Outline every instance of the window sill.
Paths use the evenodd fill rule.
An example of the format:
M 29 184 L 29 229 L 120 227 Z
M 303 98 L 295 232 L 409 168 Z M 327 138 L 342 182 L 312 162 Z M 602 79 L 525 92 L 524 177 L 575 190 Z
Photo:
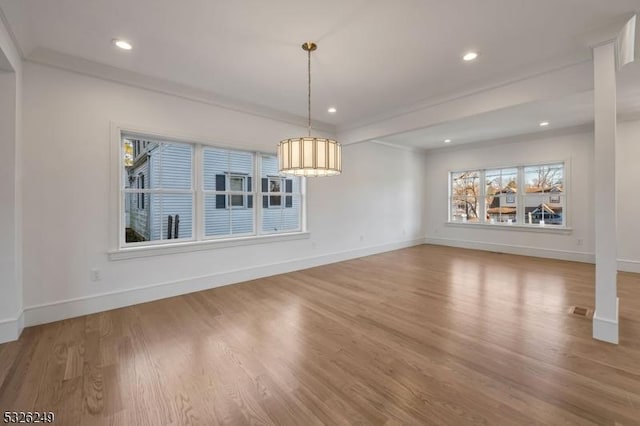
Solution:
M 572 233 L 574 229 L 566 227 L 551 225 L 532 225 L 512 224 L 510 225 L 482 223 L 446 222 L 444 226 L 465 228 L 484 229 L 512 230 L 530 232 L 561 234 L 565 234 L 567 235 Z
M 156 256 L 173 254 L 186 253 L 197 251 L 209 250 L 241 246 L 307 239 L 311 238 L 309 232 L 293 232 L 281 234 L 241 237 L 230 239 L 224 239 L 177 243 L 164 244 L 151 246 L 124 248 L 108 252 L 109 261 L 114 261 Z

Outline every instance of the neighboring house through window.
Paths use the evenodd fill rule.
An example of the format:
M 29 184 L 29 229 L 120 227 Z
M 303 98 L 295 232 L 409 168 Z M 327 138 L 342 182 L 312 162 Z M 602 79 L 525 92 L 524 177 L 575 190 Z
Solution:
M 278 176 L 277 161 L 276 157 L 263 155 L 261 159 L 261 173 L 262 205 L 263 210 L 262 219 L 262 232 L 267 233 L 271 233 L 280 232 L 297 229 L 301 226 L 301 215 L 298 213 L 301 209 L 301 189 L 300 178 L 285 178 Z
M 229 175 L 230 189 L 231 192 L 240 192 L 243 194 L 234 194 L 230 195 L 230 203 L 229 203 L 232 208 L 246 208 L 246 200 L 247 196 L 244 194 L 247 190 L 246 182 L 247 178 L 246 176 L 236 175 Z
M 449 202 L 449 221 L 465 223 L 544 225 L 566 226 L 565 163 L 531 165 L 493 169 L 470 170 L 450 173 Z
M 128 137 L 123 140 L 123 154 L 125 159 L 127 151 L 126 146 L 130 144 L 133 148 L 133 161 L 124 162 L 124 187 L 122 191 L 124 209 L 124 244 L 156 242 L 179 238 L 185 240 L 193 238 L 193 210 L 195 195 L 193 184 L 193 164 L 194 146 L 190 144 L 145 139 L 138 137 Z
M 285 178 L 278 176 L 276 157 L 268 154 L 212 147 L 204 145 L 161 140 L 124 133 L 121 141 L 122 193 L 122 210 L 121 246 L 166 243 L 170 240 L 192 241 L 289 232 L 302 231 L 302 208 L 301 177 Z M 253 201 L 257 198 L 264 201 L 258 205 Z M 260 184 L 255 184 L 257 174 Z M 199 187 L 193 182 L 200 182 Z

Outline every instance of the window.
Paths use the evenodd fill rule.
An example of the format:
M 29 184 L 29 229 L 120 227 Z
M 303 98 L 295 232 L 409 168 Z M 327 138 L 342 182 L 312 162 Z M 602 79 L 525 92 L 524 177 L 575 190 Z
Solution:
M 277 160 L 275 156 L 271 156 L 261 155 L 261 167 L 262 207 L 261 230 L 264 233 L 273 233 L 300 229 L 301 225 L 301 187 L 299 178 L 284 178 L 277 176 Z
M 451 193 L 450 197 L 451 205 L 451 216 L 454 220 L 462 222 L 478 222 L 480 217 L 480 171 L 465 171 L 467 172 L 451 173 Z
M 124 168 L 122 172 L 124 176 L 122 194 L 124 201 L 124 242 L 128 244 L 175 239 L 193 239 L 193 210 L 195 193 L 192 182 L 194 145 L 180 143 L 142 140 L 130 138 L 124 140 L 123 147 Z M 133 158 L 127 163 L 128 144 L 133 146 Z
M 236 151 L 207 147 L 202 147 L 203 159 L 202 163 L 204 203 L 204 238 L 215 238 L 252 235 L 256 233 L 253 194 L 254 171 L 256 164 L 256 154 L 251 152 Z
M 549 225 L 566 227 L 566 198 L 564 181 L 565 167 L 564 163 L 533 165 L 495 169 L 474 170 L 450 173 L 450 186 L 449 193 L 450 213 L 449 218 L 450 222 L 508 225 L 514 224 L 544 226 Z
M 210 147 L 203 145 L 160 140 L 123 133 L 120 146 L 122 175 L 121 196 L 121 247 L 149 245 L 172 242 L 196 241 L 225 238 L 223 239 L 287 232 L 297 232 L 302 230 L 302 206 L 301 177 L 284 178 L 278 175 L 276 156 L 259 153 Z
M 229 179 L 230 183 L 230 190 L 233 192 L 239 192 L 243 193 L 246 192 L 246 176 L 230 175 Z M 239 194 L 233 195 L 229 195 L 230 199 L 229 203 L 232 208 L 246 208 L 246 198 L 248 197 L 243 194 Z
M 506 224 L 518 223 L 518 210 L 516 198 L 518 185 L 517 184 L 517 178 L 518 172 L 517 168 L 510 168 L 506 169 L 500 169 L 486 170 L 484 175 L 485 183 L 485 206 L 486 218 L 489 223 L 508 223 Z
M 562 164 L 554 164 L 552 165 L 528 166 L 524 168 L 525 200 L 524 199 L 525 217 L 525 223 L 531 224 L 554 225 L 563 225 L 564 219 L 564 168 Z
M 282 192 L 281 189 L 284 185 L 282 183 L 283 179 L 276 177 L 268 177 L 268 194 L 279 194 Z M 281 195 L 269 195 L 268 200 L 268 207 L 277 207 L 281 206 Z

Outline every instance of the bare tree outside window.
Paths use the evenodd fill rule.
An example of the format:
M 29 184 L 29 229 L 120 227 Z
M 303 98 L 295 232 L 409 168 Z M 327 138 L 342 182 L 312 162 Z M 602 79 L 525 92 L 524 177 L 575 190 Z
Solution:
M 565 164 L 560 163 L 543 164 L 453 172 L 450 173 L 450 185 L 449 192 L 450 212 L 449 221 L 460 222 L 513 225 L 566 226 Z
M 525 188 L 525 223 L 534 224 L 557 225 L 563 225 L 564 207 L 564 164 L 550 164 L 546 165 L 529 166 L 524 168 Z
M 451 199 L 453 216 L 460 221 L 468 221 L 477 222 L 479 218 L 480 182 L 480 171 L 468 171 L 466 172 L 456 173 L 452 174 L 452 182 Z

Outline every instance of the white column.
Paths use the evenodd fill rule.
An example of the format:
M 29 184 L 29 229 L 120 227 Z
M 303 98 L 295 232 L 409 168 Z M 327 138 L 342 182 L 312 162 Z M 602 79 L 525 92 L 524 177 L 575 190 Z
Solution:
M 617 254 L 616 227 L 615 145 L 616 141 L 616 69 L 615 46 L 614 41 L 594 48 L 594 98 L 595 120 L 595 245 L 596 271 L 595 310 L 593 321 L 593 338 L 618 344 Z

